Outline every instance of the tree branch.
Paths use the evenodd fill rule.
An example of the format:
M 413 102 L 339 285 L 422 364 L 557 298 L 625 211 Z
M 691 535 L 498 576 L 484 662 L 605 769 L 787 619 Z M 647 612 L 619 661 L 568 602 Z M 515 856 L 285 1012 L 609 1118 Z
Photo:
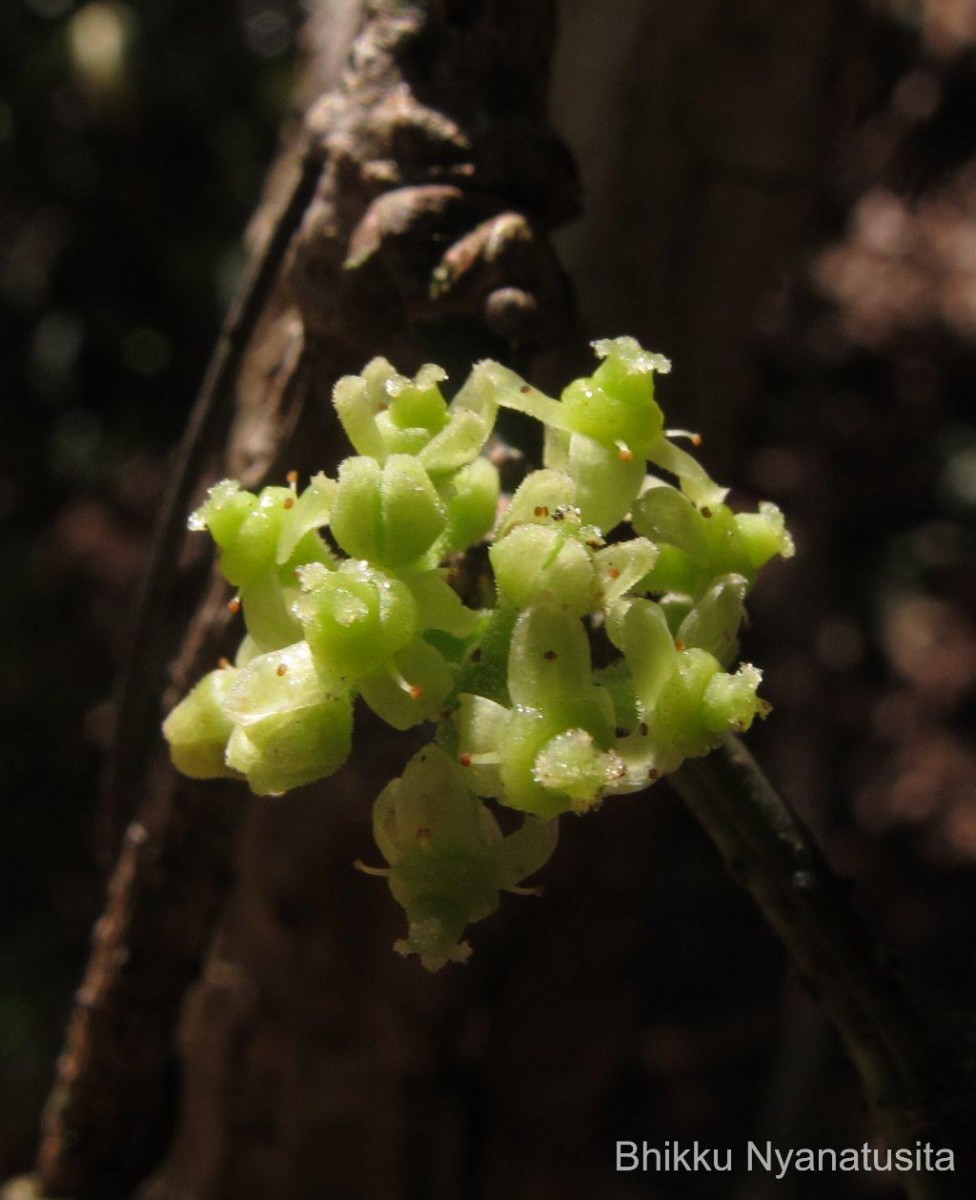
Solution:
M 747 889 L 791 954 L 811 992 L 824 1005 L 858 1071 L 868 1103 L 889 1146 L 914 1150 L 916 1141 L 954 1149 L 958 1163 L 962 1148 L 947 1102 L 958 1093 L 965 1080 L 954 1070 L 950 1072 L 930 1027 L 892 969 L 890 958 L 851 905 L 845 885 L 833 873 L 804 825 L 769 782 L 745 746 L 732 736 L 707 758 L 688 761 L 671 777 L 676 789 L 723 856 L 734 878 Z M 972 1178 L 968 1164 L 953 1175 L 915 1172 L 905 1178 L 911 1200 L 939 1200 L 972 1193 Z

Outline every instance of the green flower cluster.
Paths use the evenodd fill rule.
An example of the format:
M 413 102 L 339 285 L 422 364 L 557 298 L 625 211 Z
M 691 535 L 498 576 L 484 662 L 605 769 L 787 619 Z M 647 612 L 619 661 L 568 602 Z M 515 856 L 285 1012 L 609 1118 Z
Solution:
M 745 730 L 768 706 L 756 695 L 761 673 L 749 664 L 733 670 L 746 593 L 764 562 L 794 550 L 775 505 L 736 515 L 697 460 L 676 445 L 654 396 L 654 376 L 670 366 L 628 337 L 594 343 L 601 361 L 592 377 L 571 382 L 557 402 L 495 362 L 480 363 L 448 405 L 439 389 L 445 373 L 430 365 L 409 380 L 380 358 L 336 386 L 333 403 L 355 451 L 333 478 L 317 475 L 300 495 L 294 483 L 252 495 L 232 481 L 220 482 L 190 520 L 191 529 L 208 529 L 220 549 L 220 568 L 237 591 L 248 630 L 234 662 L 208 675 L 170 715 L 163 727 L 177 768 L 195 778 L 242 776 L 258 794 L 278 794 L 334 773 L 350 753 L 356 698 L 397 730 L 436 720 L 435 744 L 419 754 L 375 802 L 374 829 L 392 892 L 407 913 L 409 933 L 396 947 L 433 970 L 469 954 L 461 934 L 546 861 L 555 846 L 556 816 L 595 808 L 607 795 L 637 790 L 715 746 L 727 730 Z M 500 406 L 525 412 L 545 425 L 544 465 L 500 503 L 498 472 L 484 452 Z M 445 561 L 487 539 L 495 587 L 494 607 L 469 609 L 450 586 Z M 503 838 L 485 800 L 494 799 L 525 814 L 522 828 Z M 599 641 L 610 664 L 594 671 L 590 648 Z

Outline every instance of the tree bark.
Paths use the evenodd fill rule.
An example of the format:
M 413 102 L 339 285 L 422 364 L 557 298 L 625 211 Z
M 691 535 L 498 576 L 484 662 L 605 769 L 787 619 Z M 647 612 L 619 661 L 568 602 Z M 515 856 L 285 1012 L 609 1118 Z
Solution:
M 202 787 L 175 776 L 159 743 L 160 693 L 168 703 L 229 649 L 234 632 L 221 582 L 201 583 L 199 556 L 184 548 L 185 514 L 205 486 L 223 473 L 252 486 L 329 467 L 343 455 L 327 403 L 334 381 L 381 351 L 411 372 L 431 353 L 450 364 L 491 353 L 523 353 L 554 338 L 570 321 L 569 291 L 545 235 L 575 208 L 575 182 L 568 156 L 545 124 L 544 108 L 554 15 L 551 3 L 390 3 L 324 9 L 309 31 L 317 47 L 303 87 L 309 99 L 300 127 L 272 174 L 270 193 L 253 231 L 257 244 L 248 278 L 222 335 L 180 455 L 134 632 L 107 789 L 108 832 L 130 817 L 45 1121 L 38 1176 L 46 1195 L 102 1198 L 129 1194 L 172 1136 L 175 1031 L 186 990 L 199 975 L 223 912 L 217 944 L 187 1003 L 181 1046 L 187 1063 L 178 1130 L 167 1166 L 145 1194 L 355 1194 L 341 1183 L 370 1174 L 369 1195 L 393 1195 L 393 1148 L 374 1146 L 352 1166 L 352 1139 L 345 1104 L 369 1080 L 359 1121 L 371 1124 L 395 1087 L 385 1050 L 371 1066 L 331 1052 L 337 1044 L 383 1046 L 368 997 L 381 973 L 366 964 L 378 954 L 368 934 L 372 914 L 358 914 L 356 935 L 334 929 L 335 898 L 356 885 L 348 866 L 362 849 L 371 792 L 385 781 L 355 770 L 283 803 L 252 805 L 236 786 Z M 167 675 L 174 637 L 189 615 L 189 626 Z M 352 38 L 348 56 L 337 54 L 335 36 Z M 396 751 L 384 750 L 391 774 L 400 766 Z M 319 949 L 304 962 L 312 931 Z M 296 999 L 311 1025 L 295 1020 Z M 291 1131 L 274 1146 L 271 1129 Z

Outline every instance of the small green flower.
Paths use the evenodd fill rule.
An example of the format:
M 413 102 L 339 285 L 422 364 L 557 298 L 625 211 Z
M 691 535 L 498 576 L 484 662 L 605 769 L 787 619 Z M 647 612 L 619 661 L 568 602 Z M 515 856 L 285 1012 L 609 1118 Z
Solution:
M 514 808 L 548 818 L 570 810 L 581 811 L 596 804 L 622 768 L 612 752 L 614 740 L 614 712 L 610 695 L 593 683 L 588 640 L 579 620 L 559 604 L 538 604 L 522 612 L 514 625 L 509 660 L 508 684 L 511 708 L 484 697 L 463 697 L 458 716 L 459 761 L 472 769 L 471 785 L 483 795 L 496 796 Z M 557 767 L 559 755 L 566 759 L 565 768 Z
M 381 466 L 371 457 L 348 458 L 339 469 L 338 488 L 331 515 L 331 529 L 341 548 L 352 557 L 393 569 L 409 567 L 421 561 L 447 527 L 447 511 L 427 472 L 416 459 L 406 455 L 393 455 Z
M 228 691 L 237 673 L 232 667 L 209 672 L 170 713 L 163 725 L 163 733 L 169 744 L 173 763 L 182 774 L 195 779 L 206 779 L 224 777 L 239 777 L 239 773 L 226 764 L 226 747 L 234 727 L 224 708 Z
M 570 383 L 556 401 L 499 363 L 479 362 L 449 404 L 441 389 L 446 373 L 430 364 L 408 379 L 379 357 L 335 386 L 333 404 L 357 454 L 341 463 L 336 480 L 317 474 L 300 493 L 294 483 L 251 494 L 231 480 L 217 484 L 189 523 L 209 531 L 220 550 L 220 569 L 238 592 L 246 630 L 233 665 L 211 673 L 169 714 L 164 726 L 175 766 L 192 778 L 243 777 L 254 792 L 275 795 L 333 774 L 349 755 L 357 700 L 398 731 L 430 724 L 435 739 L 375 801 L 374 828 L 393 895 L 407 912 L 408 934 L 396 947 L 432 970 L 469 955 L 463 933 L 548 859 L 556 840 L 556 816 L 593 810 L 608 796 L 640 790 L 769 711 L 758 693 L 762 673 L 750 664 L 735 667 L 748 592 L 768 559 L 794 553 L 781 512 L 766 501 L 753 513 L 733 513 L 723 489 L 676 439 L 692 436 L 666 428 L 655 382 L 671 365 L 628 337 L 594 343 L 599 362 L 591 376 Z M 511 497 L 500 496 L 498 471 L 485 452 L 500 406 L 527 414 L 544 425 L 544 466 L 527 475 Z M 521 828 L 503 837 L 485 799 L 525 813 Z M 451 585 L 456 577 L 486 605 L 471 608 Z M 602 665 L 594 671 L 590 647 L 597 645 Z
M 296 607 L 312 655 L 330 674 L 347 681 L 354 681 L 381 670 L 394 654 L 409 643 L 418 630 L 419 613 L 416 601 L 407 584 L 378 567 L 361 560 L 346 560 L 334 572 L 316 563 L 299 570 L 303 594 Z
M 464 962 L 471 954 L 469 945 L 461 939 L 466 927 L 497 910 L 501 891 L 524 892 L 520 883 L 546 863 L 556 845 L 557 823 L 526 818 L 522 828 L 504 838 L 492 814 L 465 785 L 459 768 L 435 745 L 416 754 L 403 773 L 380 793 L 374 805 L 373 822 L 375 840 L 389 866 L 384 869 L 366 868 L 371 873 L 385 875 L 395 899 L 407 911 L 408 935 L 394 946 L 403 955 L 418 954 L 425 968 L 436 972 L 448 962 Z
M 235 724 L 226 751 L 227 765 L 246 776 L 251 789 L 257 794 L 278 795 L 335 773 L 350 754 L 352 735 L 352 706 L 347 687 L 323 671 L 314 658 L 306 641 L 292 646 L 260 656 L 238 671 L 224 701 L 224 711 Z

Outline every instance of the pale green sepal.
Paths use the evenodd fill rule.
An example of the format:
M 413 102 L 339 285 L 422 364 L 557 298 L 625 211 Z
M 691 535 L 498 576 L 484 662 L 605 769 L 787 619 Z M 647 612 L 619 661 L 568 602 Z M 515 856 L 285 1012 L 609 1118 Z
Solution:
M 645 598 L 619 601 L 608 612 L 607 631 L 611 640 L 623 653 L 630 668 L 634 689 L 640 702 L 646 711 L 653 710 L 662 689 L 675 669 L 677 652 L 664 614 L 658 604 Z
M 576 698 L 592 688 L 590 652 L 588 638 L 580 621 L 555 602 L 536 605 L 521 612 L 516 621 L 511 644 L 509 666 L 509 688 L 513 704 L 542 709 L 551 712 L 572 698 Z
M 389 725 L 398 730 L 405 730 L 427 720 L 434 720 L 453 688 L 453 676 L 449 667 L 438 651 L 418 637 L 391 658 L 385 669 L 358 682 L 358 688 L 366 704 Z
M 596 551 L 593 556 L 601 597 L 601 606 L 608 607 L 636 586 L 654 565 L 659 553 L 658 548 L 649 540 L 641 537 L 622 542 L 617 542 Z
M 676 642 L 688 648 L 698 647 L 713 655 L 726 668 L 734 659 L 738 651 L 738 633 L 743 617 L 743 603 L 748 587 L 747 581 L 742 575 L 730 574 L 717 579 L 681 622 L 676 635 Z
M 447 527 L 438 548 L 444 556 L 467 549 L 483 539 L 490 533 L 497 519 L 500 485 L 497 468 L 485 458 L 479 457 L 456 473 L 440 490 L 447 509 Z
M 581 616 L 592 610 L 597 600 L 597 581 L 592 552 L 579 541 L 565 534 L 558 525 L 524 524 L 514 528 L 505 536 L 495 541 L 489 551 L 497 587 L 504 598 L 520 609 L 542 601 L 559 603 L 576 616 Z
M 576 482 L 575 502 L 580 510 L 583 520 L 609 532 L 626 519 L 643 485 L 646 465 L 643 459 L 635 454 L 623 455 L 616 445 L 608 446 L 582 434 L 573 434 L 569 440 L 565 468 Z
M 280 565 L 286 563 L 301 540 L 308 532 L 322 528 L 328 525 L 338 486 L 337 482 L 320 473 L 313 477 L 309 485 L 296 499 L 292 507 L 286 510 L 281 525 L 276 556 L 276 562 Z
M 461 599 L 438 570 L 415 574 L 402 574 L 401 579 L 410 588 L 418 607 L 418 626 L 422 629 L 438 629 L 464 639 L 472 633 L 479 619 L 479 612 L 466 607 Z
M 635 530 L 653 541 L 678 548 L 697 563 L 708 558 L 709 549 L 705 518 L 688 498 L 673 487 L 656 480 L 649 480 L 649 485 L 642 492 L 633 507 L 633 525 Z
M 520 828 L 503 839 L 497 849 L 500 887 L 504 890 L 523 891 L 518 885 L 542 868 L 550 859 L 557 846 L 559 820 L 545 820 L 526 814 Z
M 716 484 L 696 459 L 662 435 L 655 440 L 648 450 L 647 457 L 651 462 L 678 477 L 682 491 L 698 506 L 708 506 L 722 504 L 729 490 Z
M 776 555 L 786 558 L 793 557 L 795 550 L 793 539 L 785 527 L 784 517 L 778 506 L 768 501 L 761 501 L 757 513 L 737 513 L 734 518 L 753 569 L 760 568 Z
M 446 426 L 421 449 L 417 456 L 419 463 L 431 473 L 441 475 L 447 472 L 456 470 L 475 460 L 480 453 L 491 432 L 491 428 L 480 415 L 470 410 L 462 409 L 455 412 Z
M 208 673 L 170 713 L 163 724 L 163 733 L 170 745 L 171 758 L 177 770 L 190 778 L 203 779 L 226 777 L 238 777 L 238 773 L 227 765 L 225 758 L 227 742 L 233 730 L 233 723 L 224 711 L 224 701 L 237 673 L 234 668 L 225 668 Z
M 263 655 L 237 671 L 225 698 L 224 710 L 236 727 L 227 747 L 227 765 L 245 774 L 253 791 L 259 794 L 277 795 L 332 774 L 347 759 L 351 746 L 352 724 L 352 703 L 342 684 L 320 670 L 306 642 L 301 643 Z
M 503 790 L 499 769 L 499 747 L 503 744 L 510 710 L 487 697 L 462 694 L 456 716 L 458 735 L 459 761 L 463 764 L 466 782 L 477 795 L 484 797 L 499 797 Z
M 496 541 L 502 538 L 515 526 L 526 523 L 531 524 L 549 525 L 556 515 L 574 511 L 576 485 L 569 473 L 552 469 L 543 469 L 531 473 L 522 483 L 511 498 L 496 532 Z
M 514 372 L 498 363 L 485 361 L 476 368 L 494 389 L 494 400 L 496 404 L 531 416 L 548 426 L 571 432 L 574 428 L 568 419 L 563 405 L 531 385 Z
M 298 595 L 297 579 L 293 588 L 283 589 L 272 571 L 265 571 L 240 589 L 240 598 L 249 635 L 266 651 L 286 647 L 302 637 L 302 626 L 293 613 L 293 605 Z

